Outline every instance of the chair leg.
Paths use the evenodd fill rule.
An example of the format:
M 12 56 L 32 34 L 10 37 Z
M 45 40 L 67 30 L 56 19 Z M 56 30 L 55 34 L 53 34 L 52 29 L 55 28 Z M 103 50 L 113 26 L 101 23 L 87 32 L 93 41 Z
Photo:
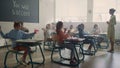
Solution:
M 17 63 L 19 63 L 18 56 L 18 52 L 16 52 L 16 59 Z
M 77 63 L 76 65 L 79 65 L 80 61 L 79 62 L 79 58 L 76 47 L 74 47 L 75 52 L 74 55 L 76 55 Z
M 82 49 L 81 44 L 79 48 L 79 53 L 83 55 L 81 59 L 78 60 L 84 61 L 85 55 L 84 57 L 83 51 L 83 47 Z
M 60 58 L 63 58 L 61 54 L 61 50 L 59 48 L 59 54 Z
M 55 48 L 53 48 L 51 52 L 51 61 L 53 61 L 53 53 Z
M 7 67 L 6 63 L 9 52 L 8 50 L 7 52 L 4 59 L 4 68 L 8 68 Z

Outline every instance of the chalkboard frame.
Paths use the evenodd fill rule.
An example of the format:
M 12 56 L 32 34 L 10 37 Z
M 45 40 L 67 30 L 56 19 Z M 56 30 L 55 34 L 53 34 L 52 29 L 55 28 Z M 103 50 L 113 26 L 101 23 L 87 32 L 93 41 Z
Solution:
M 0 5 L 0 10 L 1 8 L 0 13 L 0 21 L 4 22 L 8 22 L 19 21 L 30 23 L 39 23 L 39 0 L 1 0 Z M 14 7 L 14 2 L 12 1 L 16 1 L 16 4 L 18 2 L 18 3 L 17 6 L 18 4 L 17 8 L 16 5 Z M 11 10 L 15 10 L 16 13 L 17 14 L 13 14 L 13 11 Z M 18 14 L 16 11 L 20 11 L 21 13 L 18 12 Z

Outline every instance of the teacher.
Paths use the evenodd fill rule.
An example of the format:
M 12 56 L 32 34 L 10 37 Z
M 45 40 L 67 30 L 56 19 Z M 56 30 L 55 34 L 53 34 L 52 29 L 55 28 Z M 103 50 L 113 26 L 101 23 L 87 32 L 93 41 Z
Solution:
M 110 15 L 110 19 L 111 20 L 107 21 L 108 27 L 108 32 L 107 30 L 108 38 L 110 41 L 111 46 L 110 50 L 107 51 L 112 53 L 113 51 L 114 53 L 114 47 L 115 35 L 115 30 L 114 26 L 116 23 L 116 15 L 115 17 L 114 12 L 117 11 L 113 8 L 111 8 L 110 10 L 109 8 L 109 13 L 111 16 Z

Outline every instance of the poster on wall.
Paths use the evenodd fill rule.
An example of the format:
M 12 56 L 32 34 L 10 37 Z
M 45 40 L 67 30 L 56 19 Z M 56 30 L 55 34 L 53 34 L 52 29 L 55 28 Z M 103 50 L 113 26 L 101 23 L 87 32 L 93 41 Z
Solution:
M 8 21 L 6 22 L 11 21 L 21 21 L 25 22 L 38 23 L 39 21 L 39 0 L 0 0 L 0 21 Z

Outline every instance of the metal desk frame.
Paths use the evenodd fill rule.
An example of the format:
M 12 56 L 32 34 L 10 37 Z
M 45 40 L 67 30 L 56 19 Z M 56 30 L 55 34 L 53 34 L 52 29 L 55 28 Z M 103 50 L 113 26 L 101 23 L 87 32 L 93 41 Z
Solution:
M 77 63 L 75 64 L 65 63 L 61 62 L 61 58 L 63 62 L 65 60 L 71 61 L 70 60 L 69 58 L 64 58 L 61 54 L 61 50 L 64 48 L 57 46 L 56 47 L 56 42 L 55 42 L 51 55 L 51 61 L 56 63 L 68 66 L 77 66 L 81 63 L 80 62 L 84 60 L 84 57 L 83 52 L 78 52 L 81 53 L 83 55 L 82 59 L 79 59 L 79 57 L 76 47 L 77 44 L 78 45 L 77 48 L 79 45 L 79 49 L 80 48 L 79 51 L 83 51 L 84 50 L 80 50 L 82 48 L 80 46 L 82 45 L 78 43 L 80 43 L 80 41 L 74 43 L 74 42 L 67 40 L 65 40 L 64 44 L 71 44 L 75 45 L 74 47 L 75 49 L 75 53 L 77 61 Z M 55 49 L 58 49 L 59 54 L 60 58 L 58 62 L 57 60 L 53 58 L 53 55 L 55 51 Z
M 39 48 L 41 52 L 43 61 L 42 59 L 42 62 L 33 62 L 32 57 L 29 49 L 28 54 L 30 59 L 29 63 L 31 64 L 31 68 L 33 68 L 33 64 L 44 64 L 45 60 L 45 59 L 41 46 L 41 41 L 34 41 L 36 40 L 32 41 L 34 40 L 29 41 L 31 40 L 28 41 L 24 40 L 26 41 L 22 40 L 24 41 L 20 40 L 22 41 L 16 41 L 17 44 L 21 44 L 30 45 L 26 47 L 40 46 L 39 47 Z M 4 61 L 4 68 L 8 68 L 6 64 L 8 54 L 11 52 L 16 54 L 16 59 L 19 63 L 17 56 L 17 55 L 19 51 L 13 50 L 8 50 L 5 56 Z

